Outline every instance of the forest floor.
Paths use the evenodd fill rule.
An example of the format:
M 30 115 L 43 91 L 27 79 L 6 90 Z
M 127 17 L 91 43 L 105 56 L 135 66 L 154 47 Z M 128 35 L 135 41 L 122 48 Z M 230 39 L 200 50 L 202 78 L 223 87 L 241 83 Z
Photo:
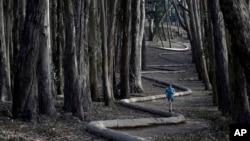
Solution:
M 214 141 L 218 140 L 223 141 L 229 140 L 228 134 L 229 130 L 228 126 L 232 121 L 228 118 L 224 118 L 213 104 L 212 99 L 212 92 L 204 90 L 204 85 L 198 78 L 194 65 L 191 61 L 191 52 L 190 50 L 183 52 L 176 52 L 155 48 L 161 46 L 157 43 L 148 42 L 147 55 L 147 63 L 148 67 L 147 71 L 142 74 L 142 76 L 156 79 L 162 81 L 169 82 L 187 87 L 191 89 L 193 93 L 190 95 L 175 98 L 173 108 L 174 112 L 181 114 L 185 116 L 186 122 L 181 124 L 173 125 L 165 125 L 142 128 L 121 129 L 120 131 L 122 131 L 154 141 L 165 141 L 169 140 L 174 141 L 190 140 Z M 105 107 L 103 103 L 95 102 L 89 112 L 85 114 L 86 118 L 83 122 L 73 117 L 68 113 L 63 113 L 60 109 L 55 119 L 49 119 L 45 117 L 40 117 L 37 124 L 10 119 L 2 114 L 8 115 L 8 106 L 4 105 L 0 103 L 0 141 L 43 141 L 47 140 L 54 141 L 104 141 L 108 140 L 96 135 L 91 134 L 86 131 L 86 126 L 90 121 L 119 119 L 128 119 L 152 117 L 159 117 L 159 116 L 137 110 L 130 109 L 117 104 L 110 107 Z M 153 81 L 142 79 L 144 89 L 144 93 L 137 94 L 133 94 L 133 97 L 163 94 L 166 87 Z M 166 99 L 136 103 L 146 107 L 151 107 L 163 110 L 168 110 L 168 104 Z M 184 64 L 184 66 L 174 67 L 167 67 L 163 65 L 169 65 L 170 64 Z M 60 98 L 59 97 L 57 107 L 61 109 L 62 104 Z M 155 70 L 167 71 L 171 73 L 156 73 Z M 179 40 L 180 42 L 188 44 L 187 40 Z M 180 44 L 174 43 L 173 47 L 180 47 Z M 178 71 L 175 74 L 174 71 Z

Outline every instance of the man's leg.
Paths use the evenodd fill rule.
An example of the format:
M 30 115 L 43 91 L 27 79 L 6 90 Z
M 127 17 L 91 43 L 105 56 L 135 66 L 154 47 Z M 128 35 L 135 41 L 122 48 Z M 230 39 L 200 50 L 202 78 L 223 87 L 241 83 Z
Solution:
M 169 112 L 172 112 L 172 99 L 170 98 L 168 98 L 169 106 Z
M 171 113 L 172 111 L 172 100 L 170 98 L 169 103 L 169 107 Z

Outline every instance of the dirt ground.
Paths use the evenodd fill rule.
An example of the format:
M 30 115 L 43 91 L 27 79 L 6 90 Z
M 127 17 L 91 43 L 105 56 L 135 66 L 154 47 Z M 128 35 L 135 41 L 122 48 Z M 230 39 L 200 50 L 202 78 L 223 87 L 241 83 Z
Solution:
M 229 140 L 228 135 L 229 130 L 228 125 L 232 121 L 229 119 L 221 116 L 220 112 L 213 105 L 211 91 L 205 91 L 204 88 L 203 83 L 199 80 L 191 60 L 191 51 L 181 52 L 172 52 L 155 48 L 150 48 L 155 45 L 149 43 L 147 58 L 148 67 L 147 71 L 162 70 L 183 70 L 186 72 L 178 73 L 144 73 L 143 76 L 178 84 L 190 88 L 193 92 L 190 96 L 176 97 L 174 101 L 174 112 L 184 115 L 187 122 L 179 125 L 161 126 L 156 126 L 147 128 L 125 129 L 121 130 L 154 141 L 163 141 L 172 140 L 176 141 L 189 140 L 204 140 L 208 141 L 213 140 Z M 68 113 L 64 113 L 59 110 L 56 119 L 48 119 L 45 117 L 40 117 L 38 123 L 33 124 L 17 120 L 13 120 L 9 117 L 4 116 L 0 116 L 0 141 L 46 141 L 44 140 L 57 141 L 106 141 L 107 139 L 89 133 L 85 130 L 86 125 L 91 121 L 99 120 L 118 119 L 126 119 L 152 117 L 158 117 L 157 115 L 153 115 L 148 113 L 123 107 L 117 104 L 111 107 L 105 107 L 103 103 L 94 103 L 89 113 L 85 113 L 86 118 L 84 122 L 82 122 L 72 116 Z M 134 96 L 141 96 L 163 94 L 166 86 L 161 85 L 149 80 L 142 79 L 144 89 L 144 93 L 138 94 L 134 94 Z M 152 107 L 164 110 L 168 110 L 166 99 L 153 101 L 140 103 L 137 103 L 144 106 Z M 185 66 L 177 67 L 151 66 L 154 65 L 166 65 L 169 64 L 185 64 Z M 1 111 L 2 115 L 8 108 L 2 104 L 1 109 L 6 109 Z M 58 103 L 57 107 L 61 107 L 61 103 Z

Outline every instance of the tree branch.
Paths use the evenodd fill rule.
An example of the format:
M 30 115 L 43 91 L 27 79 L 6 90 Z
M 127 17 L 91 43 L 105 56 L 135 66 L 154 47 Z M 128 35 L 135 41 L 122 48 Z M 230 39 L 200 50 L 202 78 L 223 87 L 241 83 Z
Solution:
M 176 0 L 173 0 L 172 3 L 176 11 L 177 15 L 178 18 L 182 27 L 186 32 L 187 30 L 187 25 L 185 25 L 181 16 L 178 9 L 176 4 Z

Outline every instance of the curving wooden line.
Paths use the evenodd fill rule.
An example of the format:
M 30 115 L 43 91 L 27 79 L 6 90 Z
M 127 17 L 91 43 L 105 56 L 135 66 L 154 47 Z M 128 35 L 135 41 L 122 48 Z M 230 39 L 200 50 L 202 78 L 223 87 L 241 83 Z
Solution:
M 178 44 L 179 44 L 184 47 L 182 48 L 168 48 L 160 47 L 150 46 L 148 47 L 155 48 L 166 50 L 173 51 L 178 51 L 176 52 L 181 51 L 179 52 L 190 50 L 190 46 L 187 44 L 183 44 L 176 41 L 170 41 Z
M 142 97 L 133 98 L 120 100 L 118 103 L 124 106 L 134 109 L 140 110 L 154 114 L 159 115 L 164 117 L 162 118 L 151 118 L 129 119 L 120 119 L 114 120 L 94 121 L 90 122 L 87 126 L 87 131 L 92 132 L 90 133 L 96 134 L 108 139 L 112 139 L 122 141 L 145 141 L 146 139 L 126 133 L 125 133 L 121 131 L 112 130 L 115 129 L 124 128 L 143 127 L 155 125 L 160 125 L 177 124 L 184 123 L 185 119 L 183 115 L 176 113 L 172 113 L 165 111 L 147 107 L 141 106 L 132 103 L 162 99 L 166 98 L 166 94 L 160 94 L 162 95 L 158 95 Z M 192 91 L 188 88 L 174 84 L 172 84 L 172 86 L 181 90 L 183 90 L 181 92 L 177 92 L 176 91 L 175 96 L 181 96 L 188 95 L 192 93 Z M 143 78 L 146 79 L 165 85 L 169 85 L 169 83 L 150 78 L 144 76 Z
M 88 124 L 86 128 L 88 132 L 99 135 L 105 138 L 110 139 L 121 141 L 146 141 L 146 139 L 123 132 L 114 130 L 114 129 L 125 128 L 143 127 L 155 125 L 160 125 L 177 124 L 184 123 L 186 118 L 182 115 L 177 113 L 164 111 L 162 110 L 147 107 L 141 106 L 132 103 L 147 101 L 149 101 L 166 98 L 166 94 L 162 94 L 160 95 L 149 96 L 143 97 L 139 97 L 127 99 L 123 99 L 117 102 L 120 104 L 127 107 L 134 109 L 140 110 L 154 114 L 162 116 L 162 118 L 151 118 L 129 119 L 123 119 L 111 120 L 97 121 L 93 121 Z M 176 92 L 174 96 L 180 96 L 189 95 L 192 93 L 191 89 L 175 84 L 172 83 L 172 86 L 181 90 L 183 91 L 177 92 Z M 148 78 L 150 77 L 141 76 L 145 79 L 146 79 L 157 82 L 157 83 L 168 86 L 170 83 L 157 80 L 158 79 Z

